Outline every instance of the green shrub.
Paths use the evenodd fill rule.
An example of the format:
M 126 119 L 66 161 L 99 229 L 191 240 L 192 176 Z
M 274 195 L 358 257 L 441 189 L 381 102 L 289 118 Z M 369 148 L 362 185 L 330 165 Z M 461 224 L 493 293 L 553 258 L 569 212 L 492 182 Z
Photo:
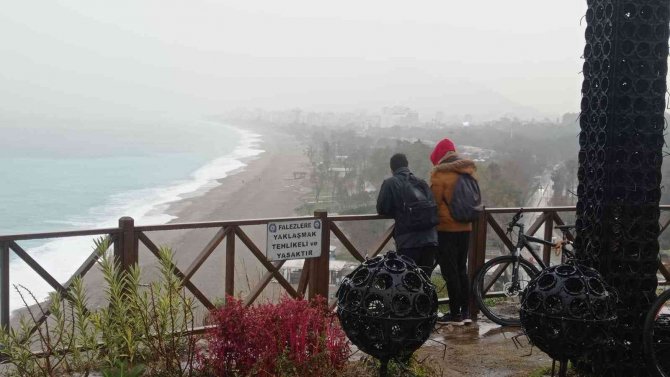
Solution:
M 110 247 L 108 238 L 95 241 L 96 250 L 100 256 L 99 264 L 105 280 L 104 294 L 109 305 L 92 311 L 87 308 L 87 292 L 80 278 L 75 278 L 66 294 L 52 293 L 47 304 L 40 303 L 24 286 L 14 286 L 22 299 L 28 315 L 21 316 L 18 327 L 0 332 L 0 344 L 5 345 L 1 353 L 12 367 L 8 375 L 21 377 L 74 375 L 86 376 L 95 370 L 100 370 L 106 376 L 195 376 L 194 359 L 197 337 L 189 333 L 195 326 L 194 314 L 195 304 L 192 298 L 187 296 L 180 280 L 173 274 L 173 256 L 170 248 L 161 248 L 159 260 L 159 279 L 146 285 L 141 284 L 141 274 L 138 266 L 134 266 L 125 272 L 105 251 Z M 50 316 L 43 323 L 39 320 L 45 314 Z M 30 307 L 28 298 L 37 305 Z

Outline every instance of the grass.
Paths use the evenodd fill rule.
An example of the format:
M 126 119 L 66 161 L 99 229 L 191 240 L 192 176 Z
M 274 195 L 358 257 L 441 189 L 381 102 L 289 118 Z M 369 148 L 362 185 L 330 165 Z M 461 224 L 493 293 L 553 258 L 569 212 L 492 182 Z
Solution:
M 503 297 L 490 297 L 484 299 L 484 303 L 487 307 L 494 306 L 505 301 L 505 298 Z
M 448 298 L 448 293 L 446 283 L 441 275 L 433 274 L 431 277 L 431 282 L 436 286 L 437 296 L 439 298 Z M 446 303 L 438 306 L 438 311 L 445 313 L 449 312 L 449 307 Z
M 394 361 L 390 361 L 388 367 L 388 375 L 400 377 L 429 377 L 442 375 L 442 371 L 437 369 L 430 358 L 419 360 L 413 355 L 408 364 L 402 364 Z M 371 357 L 367 356 L 355 362 L 350 362 L 340 376 L 343 377 L 375 377 L 379 376 L 379 369 L 380 365 L 379 361 Z
M 444 297 L 448 297 L 447 286 L 446 288 L 446 283 L 443 278 L 439 275 L 433 274 L 431 277 L 431 282 L 436 286 L 437 296 L 441 298 Z
M 542 367 L 531 372 L 528 377 L 543 377 L 547 375 L 551 375 L 551 367 Z
M 543 367 L 535 370 L 530 373 L 528 377 L 544 377 L 551 376 L 552 369 L 551 365 L 547 367 Z M 569 362 L 567 377 L 589 377 L 590 375 L 581 372 L 574 368 L 573 364 Z M 556 366 L 555 374 L 558 375 L 559 365 L 557 361 Z

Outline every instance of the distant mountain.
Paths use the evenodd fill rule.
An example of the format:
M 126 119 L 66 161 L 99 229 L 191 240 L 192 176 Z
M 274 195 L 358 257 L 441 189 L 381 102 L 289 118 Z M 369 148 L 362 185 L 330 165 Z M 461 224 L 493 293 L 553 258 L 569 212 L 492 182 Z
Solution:
M 464 79 L 451 80 L 447 79 L 434 79 L 414 78 L 404 82 L 393 81 L 376 88 L 372 91 L 365 91 L 369 95 L 367 99 L 360 98 L 370 108 L 378 108 L 391 105 L 402 105 L 410 107 L 420 112 L 422 120 L 427 121 L 432 120 L 437 112 L 441 112 L 445 119 L 464 121 L 487 121 L 497 119 L 504 116 L 522 118 L 520 119 L 543 118 L 549 116 L 534 108 L 517 103 L 487 87 Z
M 492 89 L 466 78 L 445 78 L 415 69 L 404 68 L 375 73 L 367 73 L 359 76 L 343 75 L 332 77 L 281 77 L 265 78 L 262 83 L 254 80 L 247 82 L 248 86 L 239 91 L 245 94 L 245 100 L 232 100 L 229 104 L 233 106 L 256 107 L 276 110 L 290 108 L 298 108 L 309 111 L 350 111 L 356 109 L 378 112 L 382 107 L 398 105 L 410 107 L 419 112 L 422 121 L 431 121 L 439 111 L 444 120 L 459 121 L 467 120 L 480 122 L 496 119 L 505 116 L 523 119 L 540 119 L 555 116 L 513 101 Z

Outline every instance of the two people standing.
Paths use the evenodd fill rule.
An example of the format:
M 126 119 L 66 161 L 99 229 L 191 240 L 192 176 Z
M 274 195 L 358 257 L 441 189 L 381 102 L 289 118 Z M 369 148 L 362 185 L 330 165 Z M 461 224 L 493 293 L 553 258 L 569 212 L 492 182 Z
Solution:
M 441 273 L 447 284 L 450 312 L 437 319 L 441 322 L 459 324 L 472 322 L 468 310 L 469 284 L 466 267 L 469 239 L 472 227 L 470 222 L 455 220 L 449 204 L 459 200 L 458 196 L 464 194 L 463 190 L 456 190 L 462 175 L 472 176 L 476 169 L 473 161 L 460 158 L 452 141 L 444 138 L 436 146 L 430 156 L 433 167 L 430 179 L 430 191 L 424 192 L 421 188 L 427 183 L 411 174 L 406 157 L 401 154 L 393 155 L 390 163 L 393 177 L 386 179 L 380 188 L 377 205 L 377 213 L 393 217 L 396 221 L 394 236 L 398 253 L 410 257 L 430 276 L 436 264 L 440 265 Z M 426 218 L 431 211 L 437 215 L 437 219 L 425 219 L 419 228 L 411 229 L 402 225 L 407 222 L 405 212 L 409 197 L 423 202 L 422 207 L 431 207 L 423 212 Z M 411 186 L 416 187 L 415 196 L 407 195 L 407 189 Z

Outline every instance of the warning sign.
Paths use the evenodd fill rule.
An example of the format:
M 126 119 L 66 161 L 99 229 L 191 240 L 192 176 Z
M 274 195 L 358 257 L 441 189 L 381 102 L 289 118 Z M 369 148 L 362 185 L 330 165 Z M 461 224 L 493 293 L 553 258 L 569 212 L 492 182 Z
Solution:
M 267 245 L 266 256 L 270 261 L 309 258 L 321 256 L 321 220 L 317 219 L 306 220 L 275 222 L 268 223 L 267 234 Z

